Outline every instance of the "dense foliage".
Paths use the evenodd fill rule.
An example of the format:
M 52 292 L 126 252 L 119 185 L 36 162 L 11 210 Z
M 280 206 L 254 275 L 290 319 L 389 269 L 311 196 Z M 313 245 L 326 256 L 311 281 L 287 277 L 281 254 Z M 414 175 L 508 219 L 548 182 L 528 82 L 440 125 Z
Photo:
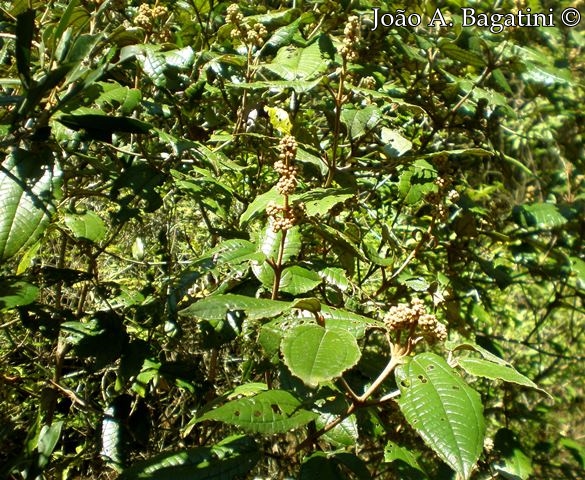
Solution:
M 558 17 L 569 2 L 526 1 L 476 2 L 477 12 L 555 11 L 555 27 L 507 27 L 498 35 L 485 26 L 462 26 L 461 2 L 398 4 L 373 0 L 263 2 L 75 0 L 68 2 L 0 1 L 0 145 L 0 475 L 4 478 L 360 478 L 434 479 L 445 478 L 580 478 L 585 467 L 582 367 L 585 338 L 584 39 L 582 27 L 564 27 Z M 401 10 L 424 19 L 417 25 L 376 26 L 379 14 Z M 439 7 L 446 24 L 428 23 Z

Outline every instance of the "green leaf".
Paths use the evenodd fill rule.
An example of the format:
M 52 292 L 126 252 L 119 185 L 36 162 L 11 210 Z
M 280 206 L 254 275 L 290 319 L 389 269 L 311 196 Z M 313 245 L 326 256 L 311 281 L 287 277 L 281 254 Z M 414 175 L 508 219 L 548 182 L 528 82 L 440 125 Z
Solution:
M 585 290 L 585 261 L 577 257 L 573 256 L 569 259 L 571 263 L 571 272 L 575 277 L 575 287 L 581 290 Z
M 358 423 L 356 417 L 353 415 L 346 418 L 326 433 L 324 434 L 324 438 L 334 446 L 339 447 L 351 447 L 355 446 L 359 439 Z M 318 430 L 331 422 L 336 420 L 341 412 L 333 414 L 323 413 L 316 422 Z
M 560 227 L 566 223 L 567 223 L 567 219 L 562 214 L 556 205 L 548 203 L 534 203 L 515 207 L 513 212 L 518 224 L 527 227 L 536 227 L 540 229 L 550 229 Z
M 62 420 L 49 425 L 43 425 L 39 434 L 37 448 L 39 455 L 38 466 L 42 469 L 48 464 L 50 457 L 54 450 L 59 440 L 63 424 Z
M 137 89 L 104 82 L 99 84 L 105 91 L 94 101 L 97 105 L 102 106 L 109 105 L 115 107 L 119 106 L 122 114 L 127 115 L 131 113 L 140 103 L 142 96 L 141 90 Z
M 334 267 L 326 267 L 319 272 L 319 275 L 322 277 L 326 284 L 335 286 L 335 287 L 344 292 L 351 288 L 351 283 L 348 279 L 346 273 L 342 268 Z
M 321 50 L 319 42 L 315 42 L 306 48 L 297 48 L 290 46 L 281 47 L 272 62 L 263 66 L 285 80 L 291 81 L 298 80 L 309 80 L 318 75 L 326 69 L 327 64 L 324 58 L 324 54 Z
M 0 311 L 30 304 L 35 301 L 39 292 L 39 288 L 37 286 L 21 280 L 4 278 L 0 280 Z
M 268 434 L 284 433 L 304 425 L 317 418 L 319 414 L 301 408 L 301 402 L 286 390 L 269 390 L 261 392 L 256 395 L 231 401 L 213 410 L 207 412 L 197 419 L 197 423 L 208 420 L 213 420 L 237 426 L 249 432 Z
M 385 447 L 384 452 L 384 462 L 390 463 L 399 460 L 405 463 L 411 467 L 421 472 L 426 475 L 426 473 L 417 460 L 417 456 L 410 450 L 404 447 L 402 447 L 392 441 L 388 441 Z
M 104 239 L 107 232 L 106 225 L 98 214 L 92 211 L 88 211 L 81 214 L 76 213 L 74 214 L 70 213 L 66 214 L 64 219 L 67 226 L 76 238 L 85 239 L 94 242 L 98 242 Z
M 87 131 L 97 131 L 111 134 L 116 132 L 137 133 L 148 133 L 152 127 L 149 124 L 130 117 L 118 116 L 115 117 L 106 115 L 96 114 L 86 114 L 82 115 L 63 115 L 56 119 L 69 128 L 77 131 L 83 129 Z
M 180 311 L 179 315 L 186 317 L 191 317 L 206 320 L 224 320 L 228 312 L 233 311 L 243 311 L 249 320 L 265 319 L 274 317 L 290 309 L 291 304 L 288 302 L 256 298 L 232 294 L 227 294 L 223 295 L 214 295 L 198 301 L 186 308 Z
M 351 334 L 357 339 L 362 338 L 365 334 L 366 330 L 373 327 L 384 328 L 384 323 L 346 310 L 332 307 L 322 304 L 320 312 L 324 318 L 325 324 L 328 329 L 338 329 L 343 330 Z M 300 318 L 308 318 L 314 316 L 306 312 L 300 312 Z
M 398 403 L 405 417 L 410 424 L 421 436 L 427 445 L 437 453 L 439 457 L 461 476 L 466 479 L 470 477 L 472 470 L 482 451 L 485 432 L 485 425 L 483 415 L 483 408 L 479 394 L 465 383 L 459 375 L 448 365 L 444 359 L 435 354 L 427 352 L 408 359 L 396 369 L 396 377 L 401 393 Z
M 540 388 L 531 380 L 517 371 L 511 364 L 500 358 L 483 348 L 477 345 L 466 343 L 462 343 L 451 349 L 453 351 L 468 349 L 473 350 L 481 354 L 485 358 L 481 359 L 468 357 L 464 358 L 457 358 L 457 363 L 469 374 L 491 379 L 497 379 L 535 389 L 550 396 L 547 392 Z
M 302 20 L 301 16 L 293 22 L 287 25 L 279 27 L 268 39 L 262 47 L 259 55 L 266 53 L 275 51 L 290 44 L 293 38 L 298 33 Z
M 383 127 L 381 130 L 381 140 L 383 144 L 382 151 L 388 158 L 396 158 L 403 155 L 412 149 L 412 142 L 401 135 L 398 131 Z
M 406 203 L 411 205 L 418 202 L 429 192 L 436 190 L 436 187 L 433 182 L 437 175 L 435 168 L 425 160 L 417 160 L 400 175 L 399 190 Z
M 348 332 L 340 329 L 327 329 L 317 325 L 299 325 L 291 329 L 285 334 L 281 346 L 284 362 L 295 376 L 299 377 L 307 385 L 314 387 L 321 383 L 335 379 L 358 362 L 361 352 L 354 336 Z
M 290 135 L 292 128 L 292 124 L 287 111 L 281 108 L 277 107 L 273 107 L 265 106 L 264 109 L 269 117 L 270 123 L 274 129 L 282 135 Z
M 274 203 L 282 202 L 282 197 L 275 188 L 274 188 L 258 196 L 250 203 L 240 218 L 240 227 L 246 227 L 249 222 L 265 214 L 267 205 L 271 202 L 276 202 Z
M 226 83 L 226 87 L 234 89 L 259 90 L 277 90 L 282 91 L 292 89 L 298 93 L 304 93 L 312 90 L 321 83 L 322 79 L 320 77 L 313 80 L 307 81 L 302 80 L 280 81 L 276 80 L 268 82 L 269 81 L 259 81 L 247 83 Z
M 274 232 L 268 224 L 263 231 L 259 240 L 259 250 L 264 254 L 265 258 L 274 261 L 279 257 L 283 233 L 282 231 Z M 284 243 L 282 257 L 282 265 L 284 265 L 300 252 L 302 246 L 298 225 L 287 231 Z M 266 262 L 252 265 L 252 270 L 254 274 L 262 283 L 266 288 L 272 288 L 274 280 L 274 269 Z M 292 288 L 295 288 L 294 282 L 297 281 L 293 278 L 294 270 L 288 278 L 289 283 L 293 283 Z M 281 287 L 285 279 L 281 278 Z M 303 283 L 302 279 L 298 280 Z
M 42 150 L 38 152 L 32 152 L 21 149 L 14 149 L 7 156 L 0 169 L 0 205 L 2 205 L 2 214 L 0 218 L 0 260 L 4 260 L 13 256 L 22 248 L 35 242 L 42 234 L 47 227 L 55 210 L 53 202 L 53 194 L 60 171 L 53 164 L 53 153 L 49 150 Z
M 68 2 L 67 6 L 62 14 L 58 24 L 54 32 L 53 38 L 55 44 L 62 39 L 65 32 L 71 23 L 71 19 L 75 10 L 79 4 L 79 0 L 73 0 Z
M 320 235 L 334 246 L 337 254 L 341 255 L 347 253 L 362 260 L 367 261 L 363 253 L 359 249 L 353 240 L 346 234 L 324 223 L 316 223 L 314 226 L 315 232 Z
M 528 480 L 531 476 L 533 472 L 532 461 L 522 450 L 522 446 L 512 431 L 506 428 L 501 428 L 496 434 L 494 441 L 494 449 L 500 453 L 501 461 L 494 465 L 495 469 L 503 478 L 515 480 Z
M 101 429 L 101 447 L 100 454 L 112 468 L 120 471 L 126 461 L 128 454 L 129 435 L 125 426 L 130 408 L 130 400 L 128 396 L 119 396 L 114 398 L 104 411 Z
M 303 202 L 305 204 L 307 215 L 311 216 L 320 215 L 324 215 L 335 206 L 340 204 L 354 197 L 354 193 L 349 189 L 344 189 L 330 188 L 326 189 L 322 188 L 315 188 L 303 194 L 293 196 L 293 201 Z
M 252 438 L 244 436 L 231 436 L 210 447 L 199 447 L 159 454 L 148 460 L 138 462 L 118 476 L 119 480 L 137 480 L 141 479 L 156 480 L 191 480 L 195 478 L 199 480 L 223 480 L 233 478 L 244 478 L 254 467 L 260 458 L 260 452 L 256 443 Z
M 280 283 L 279 290 L 294 295 L 298 295 L 306 293 L 317 287 L 322 281 L 318 274 L 305 268 L 298 266 L 293 266 L 291 267 L 287 267 L 283 270 Z
M 357 109 L 352 106 L 350 107 L 343 107 L 341 115 L 341 121 L 347 129 L 349 135 L 352 140 L 358 139 L 376 126 L 382 117 L 381 113 L 377 106 L 373 105 L 369 105 L 362 109 Z
M 463 49 L 451 42 L 445 42 L 440 44 L 440 51 L 450 58 L 460 62 L 466 65 L 470 65 L 480 67 L 485 67 L 485 62 L 483 58 L 471 51 Z
M 456 361 L 466 372 L 472 375 L 493 379 L 497 379 L 540 390 L 542 391 L 533 381 L 521 374 L 510 365 L 499 365 L 483 359 L 469 358 L 461 358 Z

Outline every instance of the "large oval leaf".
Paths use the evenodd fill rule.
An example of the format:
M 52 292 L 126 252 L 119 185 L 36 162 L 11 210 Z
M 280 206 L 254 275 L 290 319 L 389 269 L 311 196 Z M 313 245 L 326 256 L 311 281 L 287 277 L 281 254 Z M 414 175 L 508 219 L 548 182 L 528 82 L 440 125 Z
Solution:
M 268 390 L 251 397 L 247 397 L 231 401 L 213 410 L 207 412 L 197 419 L 195 424 L 206 420 L 214 420 L 229 424 L 238 426 L 247 431 L 268 434 L 283 433 L 304 425 L 317 418 L 319 414 L 301 408 L 301 402 L 289 392 L 282 390 Z
M 49 150 L 44 150 L 40 152 L 32 152 L 21 149 L 13 149 L 7 156 L 0 169 L 0 261 L 14 256 L 23 247 L 36 241 L 47 227 L 54 212 L 53 197 L 53 182 L 56 172 L 53 167 L 53 153 Z
M 465 383 L 461 377 L 450 367 L 444 359 L 433 353 L 427 352 L 416 356 L 397 368 L 396 377 L 401 393 L 398 403 L 406 419 L 417 431 L 428 445 L 452 468 L 463 478 L 469 478 L 473 467 L 482 451 L 485 432 L 483 408 L 479 394 Z
M 355 365 L 359 360 L 361 353 L 355 337 L 349 332 L 339 329 L 327 329 L 315 324 L 297 325 L 287 332 L 282 342 L 281 347 L 285 363 L 293 374 L 302 379 L 305 384 L 315 387 L 320 383 L 328 381 L 340 376 L 343 372 Z

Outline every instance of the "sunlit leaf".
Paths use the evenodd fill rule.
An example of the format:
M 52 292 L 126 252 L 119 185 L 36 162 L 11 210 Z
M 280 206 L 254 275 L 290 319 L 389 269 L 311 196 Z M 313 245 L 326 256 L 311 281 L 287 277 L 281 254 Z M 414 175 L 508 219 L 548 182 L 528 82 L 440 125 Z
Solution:
M 429 446 L 452 468 L 463 478 L 469 478 L 482 450 L 485 431 L 483 408 L 479 394 L 466 384 L 460 376 L 438 355 L 428 352 L 408 359 L 405 364 L 399 366 L 396 371 L 396 377 L 401 393 L 398 403 L 407 420 Z
M 344 372 L 356 364 L 360 357 L 361 353 L 354 336 L 342 329 L 326 329 L 318 325 L 300 325 L 287 332 L 282 342 L 281 349 L 284 357 L 284 361 L 294 375 L 299 377 L 308 385 L 314 387 L 321 383 L 326 382 L 338 377 Z
M 92 211 L 88 211 L 84 213 L 69 213 L 65 215 L 65 223 L 76 238 L 85 239 L 94 242 L 99 242 L 105 237 L 107 230 L 105 223 L 98 214 Z
M 54 213 L 53 193 L 56 185 L 55 181 L 60 173 L 53 165 L 53 153 L 47 149 L 39 152 L 32 152 L 20 149 L 14 149 L 7 156 L 0 169 L 0 203 L 2 207 L 2 214 L 0 218 L 0 260 L 12 257 L 22 248 L 33 243 L 41 236 L 48 225 Z
M 229 311 L 243 311 L 250 320 L 270 318 L 281 314 L 290 308 L 290 303 L 288 302 L 256 298 L 232 294 L 210 296 L 198 301 L 178 313 L 182 316 L 208 320 L 213 320 L 224 319 L 226 315 Z

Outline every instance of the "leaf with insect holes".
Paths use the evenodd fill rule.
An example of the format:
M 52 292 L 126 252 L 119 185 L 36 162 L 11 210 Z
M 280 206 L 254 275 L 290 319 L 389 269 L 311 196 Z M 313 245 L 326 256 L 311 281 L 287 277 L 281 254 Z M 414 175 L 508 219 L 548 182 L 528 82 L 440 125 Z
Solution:
M 447 363 L 444 359 L 433 353 L 425 352 L 410 358 L 396 369 L 396 377 L 401 393 L 398 403 L 403 414 L 412 427 L 418 432 L 425 442 L 430 447 L 452 468 L 463 478 L 469 478 L 473 468 L 482 451 L 485 432 L 485 423 L 483 415 L 483 408 L 479 394 L 468 385 L 464 381 Z
M 208 420 L 213 420 L 237 426 L 250 432 L 269 434 L 283 433 L 302 426 L 317 418 L 318 414 L 302 408 L 300 400 L 287 391 L 281 390 L 267 390 L 252 396 L 230 401 L 215 409 L 207 412 L 197 419 L 195 423 L 199 423 Z

